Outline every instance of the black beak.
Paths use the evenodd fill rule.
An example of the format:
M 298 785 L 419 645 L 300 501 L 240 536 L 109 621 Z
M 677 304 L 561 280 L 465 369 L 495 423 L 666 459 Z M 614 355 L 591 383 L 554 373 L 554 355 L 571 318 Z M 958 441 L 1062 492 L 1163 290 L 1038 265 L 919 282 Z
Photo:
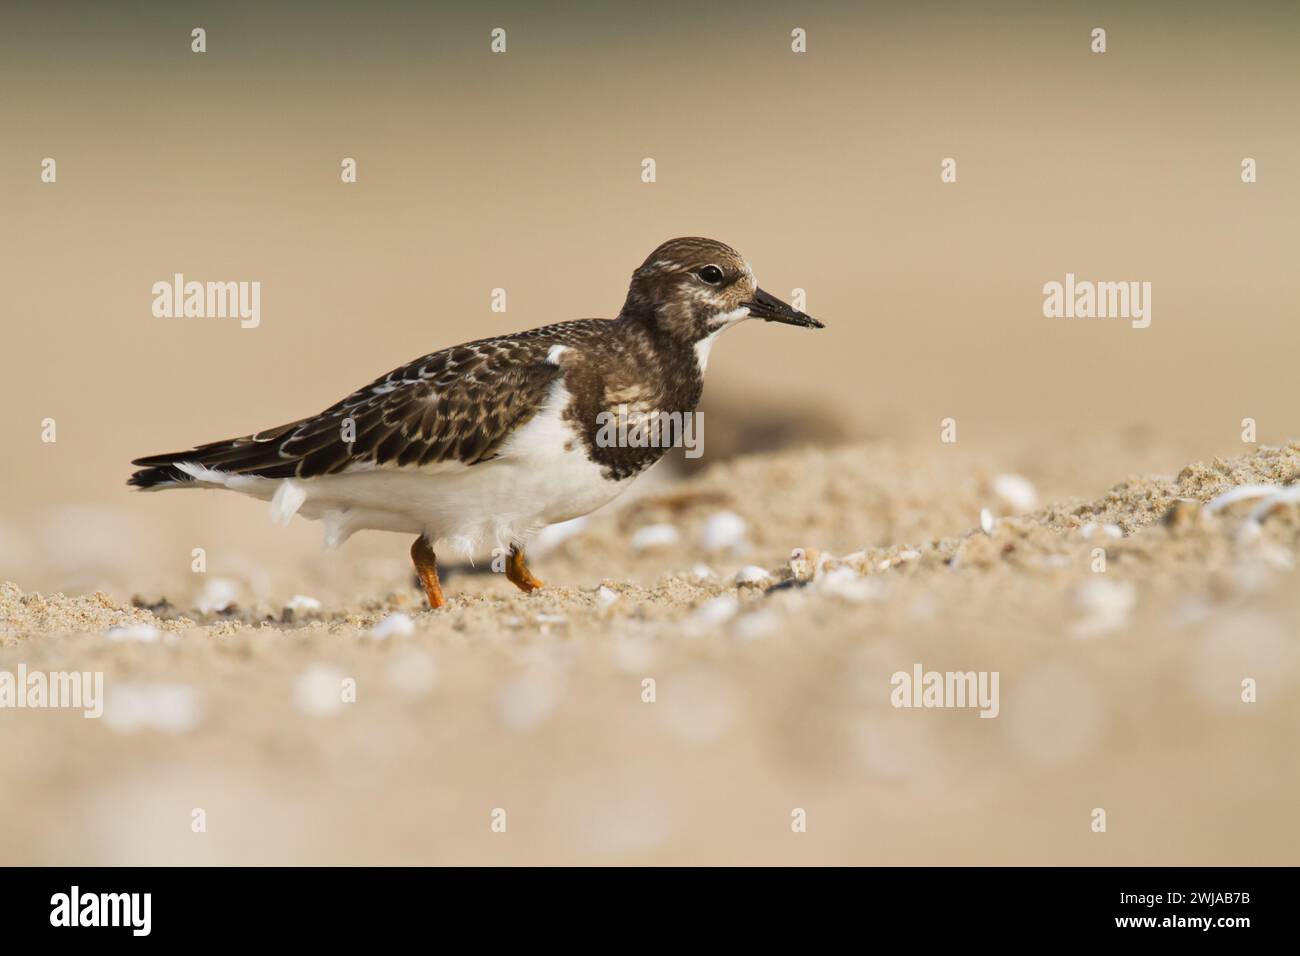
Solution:
M 750 317 L 810 328 L 825 328 L 823 323 L 801 312 L 759 288 L 755 290 L 753 299 L 746 304 L 749 310 Z

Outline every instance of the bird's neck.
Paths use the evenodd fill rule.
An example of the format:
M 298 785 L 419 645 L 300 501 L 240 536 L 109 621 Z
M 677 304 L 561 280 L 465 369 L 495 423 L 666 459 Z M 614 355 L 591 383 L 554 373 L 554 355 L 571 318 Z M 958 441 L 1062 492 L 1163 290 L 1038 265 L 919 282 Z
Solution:
M 713 333 L 692 316 L 666 314 L 646 306 L 630 308 L 631 300 L 619 314 L 618 320 L 656 344 L 660 348 L 666 350 L 692 349 L 704 339 L 712 338 Z

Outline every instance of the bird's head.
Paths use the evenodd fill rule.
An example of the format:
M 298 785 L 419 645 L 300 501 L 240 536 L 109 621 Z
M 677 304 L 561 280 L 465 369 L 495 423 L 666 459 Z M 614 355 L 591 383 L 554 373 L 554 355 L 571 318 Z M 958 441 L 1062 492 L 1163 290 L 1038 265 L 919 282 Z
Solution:
M 720 242 L 702 238 L 677 238 L 661 244 L 634 273 L 622 314 L 647 320 L 672 337 L 688 343 L 698 342 L 735 323 L 751 318 L 813 328 L 823 328 L 823 324 L 758 288 L 750 265 L 734 249 Z

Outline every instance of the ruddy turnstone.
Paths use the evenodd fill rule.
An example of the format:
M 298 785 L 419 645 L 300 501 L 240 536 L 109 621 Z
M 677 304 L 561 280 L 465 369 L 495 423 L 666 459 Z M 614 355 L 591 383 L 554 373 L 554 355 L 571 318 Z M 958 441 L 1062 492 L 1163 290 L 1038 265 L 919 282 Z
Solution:
M 712 342 L 722 330 L 750 318 L 815 328 L 823 324 L 760 289 L 747 262 L 728 245 L 704 238 L 678 238 L 660 245 L 633 274 L 626 300 L 617 318 L 576 320 L 468 343 L 423 356 L 356 391 L 318 415 L 239 438 L 200 445 L 191 450 L 137 459 L 128 484 L 150 490 L 177 487 L 226 488 L 271 502 L 272 519 L 286 524 L 296 514 L 325 522 L 327 545 L 335 546 L 362 528 L 417 534 L 411 556 L 432 608 L 444 605 L 433 546 L 442 542 L 469 556 L 493 543 L 505 555 L 508 580 L 526 592 L 542 586 L 525 564 L 525 542 L 541 527 L 587 514 L 613 499 L 666 452 L 661 443 L 632 447 L 598 440 L 599 422 L 612 414 L 695 411 Z

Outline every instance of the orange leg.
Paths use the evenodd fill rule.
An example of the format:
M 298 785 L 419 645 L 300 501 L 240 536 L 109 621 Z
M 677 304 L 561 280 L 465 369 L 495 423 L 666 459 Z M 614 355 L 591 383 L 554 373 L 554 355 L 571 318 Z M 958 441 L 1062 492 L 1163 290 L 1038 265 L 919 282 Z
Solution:
M 423 586 L 431 609 L 438 609 L 446 603 L 438 578 L 435 554 L 427 540 L 421 536 L 416 539 L 411 548 L 411 555 L 416 571 Z
M 524 551 L 520 548 L 512 546 L 506 569 L 507 578 L 521 590 L 525 592 L 530 592 L 543 586 L 543 582 L 537 579 L 526 566 Z

